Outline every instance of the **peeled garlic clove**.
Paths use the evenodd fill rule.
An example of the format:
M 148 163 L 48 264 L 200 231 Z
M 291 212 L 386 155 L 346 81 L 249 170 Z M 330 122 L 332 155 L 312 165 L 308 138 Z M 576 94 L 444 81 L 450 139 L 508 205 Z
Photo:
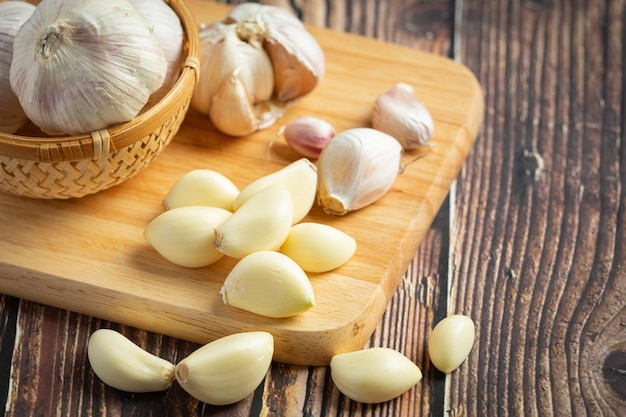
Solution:
M 144 230 L 144 237 L 159 254 L 169 261 L 177 265 L 192 268 L 207 266 L 219 260 L 224 255 L 214 247 L 215 229 L 233 214 L 228 211 L 218 207 L 198 206 L 188 206 L 171 209 L 162 213 L 150 222 Z
M 399 83 L 391 89 L 377 98 L 371 114 L 371 121 L 373 128 L 386 133 L 397 139 L 405 150 L 418 148 L 428 145 L 434 132 L 434 122 L 427 108 L 413 96 L 413 87 L 404 83 Z
M 410 389 L 422 379 L 422 374 L 419 368 L 409 359 L 400 352 L 387 348 L 371 348 L 363 350 L 340 354 L 333 356 L 330 364 L 332 380 L 339 390 L 348 398 L 363 403 L 380 403 L 394 399 Z
M 337 215 L 344 215 L 349 212 L 363 208 L 373 203 L 386 194 L 393 184 L 400 169 L 400 161 L 402 153 L 402 148 L 398 141 L 383 132 L 367 128 L 355 128 L 343 132 L 334 137 L 322 151 L 318 160 L 318 202 L 326 213 Z
M 334 128 L 326 121 L 310 116 L 306 116 L 295 120 L 287 125 L 282 132 L 285 138 L 290 147 L 303 156 L 312 159 L 317 159 L 322 150 L 327 144 L 336 134 Z
M 18 99 L 12 91 L 9 78 L 11 64 L 13 53 L 13 44 L 16 34 L 21 26 L 31 15 L 36 7 L 32 4 L 20 1 L 8 1 L 0 3 L 0 51 L 0 132 L 3 132 L 12 134 L 22 127 L 26 122 L 27 118 L 20 104 Z
M 303 313 L 311 309 L 315 304 L 314 292 L 306 273 L 300 268 L 296 262 L 280 252 L 268 251 L 259 251 L 246 256 L 238 262 L 228 275 L 221 290 L 224 303 L 263 316 L 275 318 L 281 318 L 288 317 Z
M 108 329 L 98 329 L 91 335 L 88 344 L 88 357 L 92 370 L 104 383 L 114 388 L 128 392 L 152 392 L 163 391 L 169 388 L 174 378 L 175 366 L 171 363 L 146 351 L 118 332 Z
M 144 15 L 153 26 L 155 35 L 159 46 L 163 51 L 168 65 L 164 81 L 161 87 L 150 96 L 148 106 L 157 102 L 167 94 L 176 82 L 182 69 L 184 48 L 184 32 L 182 24 L 177 14 L 169 5 L 165 0 L 131 0 L 132 3 L 140 13 Z
M 205 206 L 218 207 L 232 212 L 234 200 L 239 193 L 239 189 L 229 178 L 218 172 L 207 169 L 195 169 L 181 176 L 168 193 L 164 199 L 163 203 L 166 208 L 170 209 L 187 206 Z
M 273 184 L 261 190 L 235 210 L 232 216 L 215 228 L 215 235 L 214 244 L 217 250 L 228 256 L 239 259 L 257 251 L 278 249 L 288 235 L 292 222 L 292 203 L 287 189 L 281 184 Z
M 145 105 L 150 97 L 163 83 L 167 68 L 167 61 L 152 31 L 152 26 L 140 12 L 127 0 L 57 0 L 40 2 L 32 15 L 22 26 L 15 37 L 10 77 L 11 86 L 28 118 L 45 132 L 51 134 L 82 134 L 102 129 L 133 119 Z
M 343 232 L 331 226 L 319 223 L 307 222 L 293 225 L 287 238 L 281 247 L 280 252 L 291 258 L 306 272 L 320 273 L 332 270 L 346 263 L 355 253 L 357 245 L 355 239 Z
M 309 93 L 320 83 L 325 71 L 325 59 L 323 51 L 315 39 L 306 29 L 300 20 L 286 9 L 280 7 L 253 3 L 244 3 L 232 9 L 228 16 L 226 21 L 233 21 L 248 28 L 258 28 L 253 31 L 264 40 L 264 47 L 270 56 L 274 69 L 275 93 L 280 101 L 289 101 Z
M 475 327 L 471 318 L 464 315 L 452 315 L 445 318 L 438 323 L 432 331 L 428 341 L 428 351 L 433 365 L 439 370 L 444 373 L 450 373 L 459 367 L 467 358 L 473 346 L 475 335 Z
M 278 184 L 282 184 L 286 189 L 290 196 L 292 204 L 292 224 L 299 222 L 307 215 L 315 201 L 317 182 L 317 167 L 304 157 L 288 165 L 281 169 L 256 180 L 244 187 L 234 201 L 234 210 L 236 211 L 255 194 L 271 185 Z
M 192 353 L 177 364 L 175 373 L 176 379 L 183 389 L 197 399 L 211 405 L 225 405 L 237 402 L 247 397 L 261 384 L 271 364 L 274 350 L 274 339 L 270 333 L 259 331 L 238 333 L 223 337 L 207 344 Z

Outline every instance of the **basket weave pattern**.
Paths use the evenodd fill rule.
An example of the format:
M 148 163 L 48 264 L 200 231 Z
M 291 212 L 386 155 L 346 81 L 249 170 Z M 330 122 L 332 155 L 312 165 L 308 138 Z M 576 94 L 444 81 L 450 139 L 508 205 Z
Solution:
M 130 122 L 86 135 L 56 138 L 42 138 L 11 135 L 0 132 L 0 190 L 25 197 L 56 199 L 76 198 L 95 193 L 119 184 L 137 174 L 162 152 L 177 133 L 187 113 L 193 91 L 199 75 L 199 42 L 195 20 L 181 0 L 168 0 L 169 4 L 177 13 L 183 25 L 186 56 L 180 77 L 167 95 L 146 112 Z
M 186 104 L 166 123 L 157 130 L 146 137 L 128 146 L 98 158 L 59 162 L 44 162 L 16 159 L 0 155 L 0 189 L 15 194 L 29 197 L 55 199 L 63 199 L 88 195 L 118 185 L 138 173 L 157 156 L 172 139 L 178 130 L 184 118 L 189 106 L 189 99 Z

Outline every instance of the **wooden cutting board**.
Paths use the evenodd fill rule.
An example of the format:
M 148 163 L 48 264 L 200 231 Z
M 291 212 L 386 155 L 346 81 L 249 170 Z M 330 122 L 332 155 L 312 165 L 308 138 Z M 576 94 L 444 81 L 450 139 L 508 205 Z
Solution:
M 474 142 L 483 118 L 483 95 L 478 82 L 466 68 L 446 58 L 387 43 L 320 28 L 309 28 L 324 50 L 327 61 L 326 77 L 314 92 L 297 102 L 276 125 L 245 138 L 228 138 L 216 132 L 205 117 L 190 112 L 174 141 L 148 168 L 120 186 L 81 199 L 67 200 L 37 200 L 0 193 L 0 292 L 203 344 L 230 333 L 262 329 L 275 335 L 276 361 L 308 365 L 326 365 L 333 354 L 362 348 L 374 330 Z M 317 304 L 310 312 L 288 319 L 267 319 L 223 304 L 219 292 L 222 282 L 236 261 L 226 257 L 208 268 L 188 269 L 168 263 L 147 244 L 142 234 L 147 223 L 162 212 L 161 200 L 180 175 L 198 167 L 221 171 L 241 189 L 251 181 L 276 170 L 299 158 L 278 135 L 279 127 L 300 116 L 311 115 L 327 120 L 339 131 L 354 127 L 369 126 L 369 116 L 375 98 L 398 82 L 410 83 L 415 89 L 415 95 L 428 107 L 435 120 L 434 150 L 427 157 L 407 166 L 387 195 L 371 206 L 343 217 L 331 217 L 315 207 L 306 220 L 327 223 L 354 236 L 359 249 L 349 263 L 330 273 L 310 274 Z M 199 23 L 223 18 L 228 7 L 196 0 L 187 1 Z M 402 163 L 415 159 L 417 152 L 406 152 Z

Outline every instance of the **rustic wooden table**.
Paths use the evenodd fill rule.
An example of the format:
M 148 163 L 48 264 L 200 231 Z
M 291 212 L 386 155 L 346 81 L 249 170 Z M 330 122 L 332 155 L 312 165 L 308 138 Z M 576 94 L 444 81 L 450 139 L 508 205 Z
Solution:
M 393 347 L 413 359 L 425 373 L 423 381 L 397 400 L 377 405 L 363 405 L 347 400 L 333 387 L 328 368 L 274 364 L 263 383 L 252 396 L 232 406 L 213 407 L 198 403 L 177 386 L 162 394 L 127 394 L 104 386 L 91 372 L 84 352 L 90 332 L 99 327 L 115 327 L 154 353 L 175 360 L 199 347 L 192 343 L 7 296 L 0 297 L 0 401 L 6 402 L 5 416 L 249 416 L 389 416 L 622 415 L 626 405 L 626 197 L 626 1 L 471 0 L 365 1 L 276 0 L 263 2 L 289 6 L 306 23 L 381 39 L 453 57 L 474 72 L 484 88 L 486 104 L 484 126 L 472 151 L 368 345 Z M 452 312 L 470 315 L 476 323 L 477 337 L 473 351 L 460 369 L 446 377 L 429 364 L 425 335 L 439 319 Z

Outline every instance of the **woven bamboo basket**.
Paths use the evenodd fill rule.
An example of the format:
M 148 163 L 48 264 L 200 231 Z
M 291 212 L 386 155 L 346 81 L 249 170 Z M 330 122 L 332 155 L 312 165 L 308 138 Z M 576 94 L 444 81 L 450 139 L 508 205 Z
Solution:
M 167 0 L 178 15 L 183 26 L 184 36 L 185 57 L 180 76 L 169 92 L 158 102 L 131 121 L 84 135 L 57 137 L 37 137 L 14 135 L 0 132 L 0 190 L 13 194 L 35 198 L 56 199 L 76 198 L 95 193 L 119 184 L 137 174 L 162 152 L 176 134 L 187 112 L 192 94 L 199 74 L 199 41 L 197 27 L 193 16 L 182 0 Z

